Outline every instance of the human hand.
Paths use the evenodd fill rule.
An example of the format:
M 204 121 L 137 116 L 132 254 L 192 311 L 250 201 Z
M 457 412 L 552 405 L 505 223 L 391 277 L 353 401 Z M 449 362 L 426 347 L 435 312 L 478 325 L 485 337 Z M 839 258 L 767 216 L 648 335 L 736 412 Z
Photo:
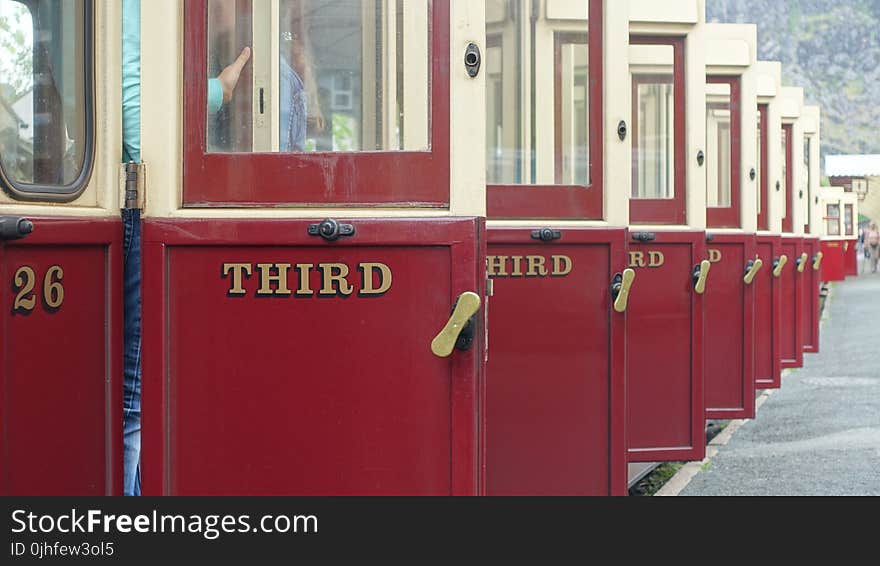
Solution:
M 223 90 L 223 99 L 224 103 L 230 102 L 234 91 L 239 81 L 242 70 L 249 60 L 251 55 L 251 51 L 250 47 L 245 47 L 235 62 L 225 68 L 218 77 Z
M 325 119 L 322 113 L 319 110 L 315 115 L 307 116 L 307 127 L 314 133 L 323 133 L 325 129 L 326 125 Z

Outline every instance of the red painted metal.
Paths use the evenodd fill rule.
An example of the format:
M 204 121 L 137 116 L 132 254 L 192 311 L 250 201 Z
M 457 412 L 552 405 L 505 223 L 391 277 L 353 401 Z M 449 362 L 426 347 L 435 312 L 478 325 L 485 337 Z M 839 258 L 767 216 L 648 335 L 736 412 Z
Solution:
M 542 185 L 488 185 L 487 190 L 487 213 L 489 218 L 500 219 L 504 218 L 585 219 L 600 220 L 604 218 L 603 179 L 604 148 L 602 143 L 604 132 L 604 111 L 603 2 L 593 0 L 589 5 L 589 61 L 590 83 L 589 103 L 590 161 L 589 170 L 590 186 Z
M 748 263 L 756 257 L 756 236 L 744 234 L 715 235 L 708 245 L 710 259 L 713 263 L 709 283 L 704 300 L 705 316 L 704 328 L 706 417 L 712 419 L 747 419 L 755 417 L 755 287 L 744 282 Z
M 630 199 L 630 216 L 632 224 L 664 224 L 683 225 L 687 223 L 686 208 L 687 139 L 687 129 L 685 65 L 686 60 L 684 37 L 631 36 L 630 43 L 634 45 L 671 45 L 674 49 L 673 89 L 674 93 L 674 145 L 676 149 L 674 157 L 675 179 L 675 193 L 673 199 Z M 637 164 L 638 154 L 638 121 L 633 119 L 631 137 L 633 145 L 633 163 Z M 633 117 L 638 116 L 638 90 L 639 78 L 634 76 L 632 82 L 633 94 Z
M 785 213 L 782 223 L 782 233 L 792 233 L 794 225 L 793 214 L 794 214 L 793 201 L 794 203 L 793 195 L 796 191 L 793 178 L 793 125 L 789 124 L 784 124 L 782 128 L 785 141 L 786 154 L 784 157 L 786 163 L 785 172 Z
M 625 315 L 613 312 L 610 287 L 615 273 L 621 273 L 625 267 L 626 230 L 564 229 L 562 239 L 553 243 L 536 242 L 528 229 L 489 229 L 489 273 L 495 284 L 489 310 L 490 329 L 487 374 L 487 478 L 489 495 L 625 495 L 627 487 L 625 424 Z M 542 258 L 549 269 L 546 276 L 528 276 L 528 257 Z
M 707 225 L 711 228 L 740 228 L 742 225 L 740 208 L 741 194 L 741 112 L 741 81 L 740 77 L 715 76 L 707 76 L 706 83 L 715 84 L 726 84 L 730 86 L 730 108 L 731 112 L 730 149 L 730 169 L 731 205 L 727 207 L 707 207 Z
M 821 264 L 819 270 L 814 269 L 818 254 L 821 250 L 819 238 L 805 238 L 805 250 L 809 257 L 809 264 L 805 272 L 804 286 L 805 290 L 803 303 L 804 309 L 803 321 L 804 325 L 804 353 L 820 353 L 820 324 L 819 299 L 821 283 Z
M 0 495 L 122 495 L 122 307 L 121 224 L 120 220 L 32 218 L 35 232 L 23 240 L 0 245 L 0 277 L 4 283 L 0 295 L 0 424 Z M 16 273 L 23 267 L 31 267 L 35 276 L 33 293 L 22 297 L 34 299 L 33 309 L 14 310 L 20 288 L 14 281 Z M 63 303 L 55 309 L 56 290 L 45 291 L 46 275 L 54 265 L 62 268 Z M 58 280 L 55 273 L 48 278 L 50 286 Z
M 823 253 L 822 278 L 824 282 L 834 282 L 846 280 L 844 259 L 845 257 L 844 246 L 846 242 L 842 240 L 821 240 L 821 249 Z
M 858 266 L 858 238 L 845 241 L 844 252 L 844 272 L 847 277 L 859 275 Z
M 473 348 L 442 359 L 431 354 L 430 343 L 447 322 L 455 299 L 468 290 L 485 295 L 485 245 L 483 220 L 466 218 L 427 220 L 352 220 L 357 236 L 331 243 L 307 235 L 309 222 L 290 220 L 146 220 L 144 227 L 144 489 L 147 494 L 472 495 L 482 493 L 482 418 L 485 330 L 479 321 Z M 289 281 L 293 296 L 256 297 L 263 276 L 241 278 L 246 295 L 227 295 L 235 281 L 222 275 L 222 266 L 228 262 L 292 264 Z M 301 272 L 297 265 L 349 264 L 352 295 L 300 296 L 302 273 L 311 273 L 308 282 L 314 292 L 323 288 L 319 267 Z M 384 262 L 393 273 L 393 287 L 382 296 L 360 296 L 365 284 L 357 267 L 364 262 Z
M 758 214 L 758 230 L 763 231 L 769 230 L 769 194 L 770 190 L 769 175 L 769 156 L 768 133 L 768 122 L 769 104 L 759 104 L 758 109 L 760 120 L 760 159 L 761 163 L 760 168 L 760 210 Z
M 705 411 L 703 385 L 704 360 L 703 325 L 704 299 L 694 291 L 693 268 L 707 258 L 704 232 L 664 232 L 655 233 L 655 240 L 643 244 L 631 241 L 629 245 L 630 265 L 636 269 L 637 276 L 631 296 L 627 320 L 626 342 L 627 354 L 627 429 L 628 461 L 633 462 L 653 462 L 703 459 L 705 452 Z M 664 256 L 661 263 L 658 252 Z M 713 280 L 710 272 L 709 287 Z
M 781 281 L 772 274 L 774 263 L 782 254 L 781 237 L 761 235 L 757 237 L 757 253 L 765 267 L 757 276 L 754 284 L 755 288 L 755 345 L 756 389 L 777 389 L 781 387 L 780 325 L 781 321 Z
M 348 206 L 370 206 L 383 205 L 400 206 L 447 207 L 449 203 L 450 87 L 449 2 L 432 2 L 431 138 L 429 151 L 407 151 L 344 153 L 256 154 L 206 153 L 207 59 L 206 0 L 190 0 L 185 3 L 184 112 L 184 206 L 263 205 L 325 205 L 329 203 Z
M 786 255 L 789 260 L 780 279 L 782 300 L 781 309 L 780 340 L 781 347 L 780 352 L 782 370 L 803 367 L 803 305 L 804 274 L 798 271 L 797 263 L 804 251 L 803 238 L 797 237 L 783 236 L 782 241 L 782 253 Z

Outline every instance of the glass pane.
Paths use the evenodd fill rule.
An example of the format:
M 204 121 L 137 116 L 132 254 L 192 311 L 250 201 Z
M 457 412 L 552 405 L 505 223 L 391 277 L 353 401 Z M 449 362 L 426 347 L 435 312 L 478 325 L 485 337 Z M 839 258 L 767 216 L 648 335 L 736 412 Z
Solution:
M 207 142 L 209 152 L 312 152 L 423 151 L 430 149 L 431 30 L 429 0 L 208 0 L 208 123 Z
M 707 158 L 706 162 L 707 182 L 707 207 L 729 208 L 731 204 L 731 119 L 732 112 L 731 101 L 731 88 L 729 84 L 722 84 L 712 83 L 707 94 Z
M 487 96 L 487 181 L 493 185 L 505 184 L 572 185 L 586 186 L 590 184 L 589 126 L 590 122 L 588 22 L 589 1 L 561 0 L 545 11 L 538 0 L 486 0 L 487 38 L 486 64 Z
M 812 137 L 805 137 L 804 142 L 804 168 L 805 174 L 803 175 L 804 193 L 807 205 L 806 206 L 807 217 L 806 220 L 806 225 L 808 229 L 812 222 L 811 217 L 813 203 L 811 192 L 813 172 L 811 166 L 811 153 Z
M 787 183 L 788 153 L 786 129 L 783 127 L 781 138 L 781 159 L 782 167 L 780 183 L 782 199 L 785 204 L 787 201 L 787 189 L 788 191 Z M 784 218 L 793 213 L 786 208 Z
M 844 219 L 845 235 L 850 236 L 855 235 L 854 226 L 854 209 L 853 205 L 845 205 L 844 210 Z
M 27 185 L 69 186 L 78 179 L 83 169 L 86 146 L 86 86 L 84 74 L 84 1 L 40 0 L 25 2 L 13 0 L 0 0 L 0 162 L 6 175 L 12 182 L 24 185 L 19 189 L 27 192 Z
M 674 162 L 675 155 L 674 138 L 674 91 L 672 75 L 659 77 L 655 76 L 650 77 L 637 75 L 632 78 L 636 86 L 637 110 L 634 141 L 633 161 L 635 169 L 633 179 L 633 198 L 642 199 L 674 199 Z
M 762 194 L 763 188 L 762 152 L 763 146 L 763 137 L 761 112 L 759 112 L 757 119 L 757 129 L 756 144 L 757 150 L 755 171 L 756 169 L 756 174 L 757 208 L 758 215 L 763 212 Z
M 830 236 L 840 236 L 840 209 L 839 205 L 834 205 L 828 204 L 827 209 L 826 221 L 827 227 L 827 234 Z

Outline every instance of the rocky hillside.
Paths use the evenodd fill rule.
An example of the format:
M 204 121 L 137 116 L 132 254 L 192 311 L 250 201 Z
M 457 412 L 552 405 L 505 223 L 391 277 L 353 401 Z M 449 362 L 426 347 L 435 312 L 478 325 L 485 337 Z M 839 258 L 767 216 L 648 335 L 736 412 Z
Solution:
M 707 19 L 713 22 L 758 23 L 759 55 L 762 60 L 779 60 L 783 62 L 784 82 L 804 87 L 808 104 L 820 104 L 823 114 L 822 155 L 845 153 L 880 153 L 880 36 L 880 0 L 707 0 Z

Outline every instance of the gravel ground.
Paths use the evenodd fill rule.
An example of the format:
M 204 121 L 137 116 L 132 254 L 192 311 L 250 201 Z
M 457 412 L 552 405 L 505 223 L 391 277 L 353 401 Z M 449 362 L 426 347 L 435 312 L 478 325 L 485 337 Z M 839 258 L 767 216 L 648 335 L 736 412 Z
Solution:
M 679 494 L 686 496 L 785 496 L 880 495 L 880 355 L 880 275 L 864 275 L 834 285 L 827 304 L 821 332 L 820 355 L 805 355 L 805 368 L 785 373 L 782 389 L 771 396 L 761 408 L 756 419 L 745 423 Z

